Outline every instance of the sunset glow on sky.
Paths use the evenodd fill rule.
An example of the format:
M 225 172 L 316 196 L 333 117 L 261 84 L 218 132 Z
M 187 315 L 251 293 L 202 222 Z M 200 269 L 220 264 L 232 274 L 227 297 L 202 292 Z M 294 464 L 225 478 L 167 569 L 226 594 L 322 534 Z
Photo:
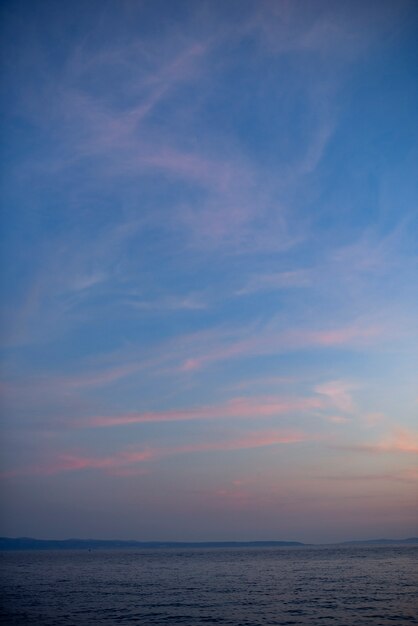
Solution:
M 418 531 L 418 298 L 417 75 L 418 7 L 415 1 L 159 0 L 116 0 L 64 2 L 17 0 L 2 3 L 3 76 L 2 105 L 2 398 L 1 461 L 3 501 L 0 534 L 10 536 L 109 538 L 148 540 L 296 540 L 313 542 L 416 535 Z

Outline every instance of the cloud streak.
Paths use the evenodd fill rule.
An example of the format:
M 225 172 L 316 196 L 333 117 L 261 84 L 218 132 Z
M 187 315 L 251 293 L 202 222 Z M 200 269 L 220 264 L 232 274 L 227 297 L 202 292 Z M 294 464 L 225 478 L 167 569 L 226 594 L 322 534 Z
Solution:
M 269 446 L 294 444 L 309 440 L 310 436 L 301 431 L 291 430 L 271 430 L 254 432 L 237 438 L 222 441 L 199 443 L 179 446 L 149 447 L 142 449 L 129 448 L 107 456 L 98 456 L 82 455 L 74 453 L 64 453 L 56 455 L 49 462 L 4 472 L 2 476 L 7 477 L 34 475 L 46 476 L 69 472 L 76 472 L 84 470 L 93 470 L 102 471 L 110 475 L 121 476 L 137 475 L 143 472 L 142 464 L 158 459 L 171 456 L 188 454 L 214 452 L 226 452 L 255 449 Z
M 248 398 L 242 397 L 234 398 L 221 405 L 197 407 L 176 410 L 145 412 L 108 416 L 97 416 L 81 420 L 75 420 L 74 425 L 80 427 L 88 427 L 92 428 L 121 426 L 133 424 L 167 422 L 203 420 L 214 420 L 230 418 L 261 418 L 279 416 L 287 413 L 315 411 L 323 406 L 321 399 L 315 397 L 299 398 L 290 398 L 263 396 Z
M 363 452 L 397 454 L 414 455 L 418 454 L 418 436 L 415 432 L 402 428 L 398 428 L 389 434 L 383 437 L 375 443 L 361 444 L 346 447 L 346 449 L 359 452 Z
M 224 340 L 223 345 L 210 349 L 204 354 L 192 356 L 183 361 L 180 370 L 187 371 L 199 370 L 203 366 L 240 357 L 248 357 L 316 348 L 334 348 L 359 349 L 379 339 L 383 334 L 383 327 L 375 325 L 366 325 L 354 324 L 331 329 L 314 330 L 304 329 L 289 329 L 278 333 L 271 324 L 264 329 L 259 329 L 243 339 L 228 342 Z

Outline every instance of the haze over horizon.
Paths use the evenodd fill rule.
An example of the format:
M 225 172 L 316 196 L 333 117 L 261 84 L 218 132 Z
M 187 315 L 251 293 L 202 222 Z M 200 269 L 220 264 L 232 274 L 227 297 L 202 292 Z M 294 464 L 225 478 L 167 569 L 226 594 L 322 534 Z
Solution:
M 58 539 L 66 537 L 178 541 L 291 540 L 314 543 L 385 537 L 405 538 L 418 535 L 418 332 L 417 87 L 418 9 L 413 0 L 352 2 L 264 0 L 113 0 L 65 3 L 10 0 L 2 3 L 2 256 L 2 398 L 1 463 L 3 504 L 0 535 Z

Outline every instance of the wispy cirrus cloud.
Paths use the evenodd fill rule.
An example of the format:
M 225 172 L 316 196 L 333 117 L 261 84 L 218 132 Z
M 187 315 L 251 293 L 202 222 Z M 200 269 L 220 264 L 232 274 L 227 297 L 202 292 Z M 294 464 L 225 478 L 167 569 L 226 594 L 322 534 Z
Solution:
M 381 338 L 380 329 L 358 325 L 329 330 L 290 329 L 279 332 L 269 324 L 264 327 L 215 328 L 204 331 L 175 336 L 148 349 L 133 345 L 125 349 L 91 360 L 85 360 L 66 374 L 34 373 L 19 377 L 11 376 L 4 379 L 5 388 L 4 395 L 12 406 L 33 407 L 51 404 L 55 406 L 61 397 L 79 402 L 86 391 L 112 386 L 117 391 L 122 381 L 152 381 L 156 379 L 172 380 L 176 378 L 179 391 L 190 382 L 190 375 L 203 374 L 205 370 L 229 361 L 240 363 L 244 359 L 251 359 L 274 354 L 285 354 L 317 348 L 357 350 Z M 343 380 L 317 385 L 310 408 L 327 408 L 335 411 L 352 414 L 354 408 L 350 393 L 354 384 Z M 183 412 L 157 412 L 147 418 L 145 413 L 124 416 L 126 421 L 163 420 L 180 419 L 197 419 L 206 412 L 209 418 L 214 417 L 217 409 L 208 407 L 194 413 L 188 409 Z M 221 405 L 227 414 L 240 409 L 258 412 L 257 401 L 260 400 L 259 409 L 264 405 L 275 405 L 271 399 L 275 397 L 291 410 L 291 405 L 286 405 L 287 400 L 291 402 L 305 401 L 302 396 L 295 399 L 271 395 L 267 396 L 257 396 L 256 401 L 247 400 L 247 409 L 244 409 L 245 399 L 240 404 L 232 400 L 229 406 Z M 254 387 L 272 387 L 289 383 L 288 377 L 279 377 L 263 376 Z M 198 306 L 195 301 L 186 303 L 172 302 L 170 306 Z M 243 388 L 254 385 L 241 383 Z
M 303 431 L 291 430 L 269 430 L 249 433 L 240 437 L 227 440 L 176 446 L 154 447 L 148 447 L 141 449 L 136 449 L 132 447 L 117 452 L 112 455 L 100 456 L 93 456 L 85 454 L 69 453 L 56 454 L 48 461 L 30 466 L 7 471 L 3 473 L 3 477 L 9 477 L 31 475 L 53 475 L 65 472 L 75 472 L 85 470 L 93 470 L 102 471 L 110 475 L 121 476 L 138 475 L 144 471 L 143 464 L 153 460 L 160 459 L 169 456 L 188 454 L 214 452 L 227 452 L 261 448 L 269 446 L 295 444 L 308 440 L 312 437 Z
M 90 511 L 105 509 L 101 496 L 107 475 L 132 476 L 154 472 L 145 488 L 153 492 L 146 515 L 163 522 L 184 505 L 188 521 L 179 532 L 226 532 L 233 516 L 224 514 L 228 500 L 253 503 L 254 533 L 265 521 L 276 529 L 278 512 L 286 514 L 286 499 L 297 502 L 288 519 L 316 524 L 323 534 L 335 531 L 335 517 L 349 531 L 358 520 L 402 516 L 391 493 L 401 483 L 347 483 L 341 495 L 338 483 L 313 483 L 319 467 L 334 475 L 354 474 L 356 454 L 366 453 L 358 474 L 396 476 L 417 450 L 416 436 L 401 427 L 412 423 L 416 397 L 414 345 L 416 312 L 415 172 L 412 156 L 415 86 L 411 62 L 413 1 L 359 4 L 274 1 L 179 3 L 179 10 L 160 11 L 159 2 L 79 3 L 75 30 L 73 6 L 57 11 L 23 0 L 5 10 L 4 183 L 1 194 L 5 208 L 4 345 L 5 465 L 24 478 L 12 498 L 25 500 L 46 533 L 56 502 L 35 511 L 32 476 L 70 475 L 49 483 L 58 490 L 71 483 L 76 498 L 88 497 Z M 135 481 L 108 500 L 110 521 L 115 499 L 125 502 L 123 520 L 131 515 Z M 253 456 L 239 451 L 260 448 L 260 467 L 254 475 Z M 254 491 L 232 481 L 235 472 L 253 481 Z M 215 511 L 202 526 L 199 509 Z M 33 516 L 20 513 L 16 529 Z M 371 501 L 373 489 L 379 491 L 378 506 Z M 357 497 L 367 506 L 350 508 Z M 84 482 L 75 473 L 94 473 Z
M 323 405 L 321 399 L 314 397 L 287 398 L 278 396 L 264 396 L 260 397 L 240 397 L 234 398 L 221 405 L 205 406 L 192 408 L 176 409 L 165 411 L 155 411 L 136 413 L 132 413 L 110 416 L 97 416 L 80 420 L 75 420 L 74 425 L 80 427 L 110 427 L 134 424 L 179 421 L 206 420 L 233 418 L 255 418 L 272 417 L 286 413 L 303 412 L 320 409 Z
M 106 226 L 99 229 L 93 241 L 77 229 L 46 242 L 39 246 L 30 277 L 19 295 L 19 300 L 6 319 L 7 331 L 3 336 L 4 346 L 22 346 L 36 342 L 43 342 L 53 334 L 61 335 L 82 321 L 84 315 L 79 311 L 85 303 L 91 301 L 97 291 L 104 287 L 108 287 L 119 273 L 118 267 L 123 264 L 123 255 L 121 251 L 140 232 L 143 220 L 139 219 L 126 219 L 111 226 Z
M 302 332 L 300 341 L 304 340 L 318 346 L 353 346 L 360 345 L 372 341 L 380 336 L 383 332 L 383 328 L 378 325 L 359 326 L 355 324 L 335 329 L 308 331 L 304 337 Z
M 180 310 L 191 311 L 200 311 L 209 307 L 209 305 L 203 294 L 199 293 L 188 293 L 190 294 L 167 295 L 168 296 L 163 295 L 152 300 L 141 299 L 140 297 L 131 297 L 127 302 L 128 306 L 143 311 L 176 311 Z
M 94 456 L 82 455 L 75 453 L 64 453 L 56 455 L 48 462 L 21 468 L 4 472 L 4 476 L 37 475 L 53 475 L 65 472 L 71 472 L 89 469 L 100 470 L 109 473 L 116 472 L 136 465 L 154 458 L 154 453 L 149 450 L 145 450 L 134 451 L 131 450 L 127 451 L 122 451 L 112 456 Z
M 249 279 L 246 285 L 236 291 L 236 295 L 240 296 L 265 291 L 271 291 L 290 288 L 302 288 L 311 286 L 312 282 L 311 271 L 304 269 L 298 270 L 285 271 L 274 273 L 265 273 L 257 275 L 252 275 Z
M 168 98 L 177 87 L 194 80 L 199 76 L 201 63 L 210 50 L 212 44 L 209 39 L 197 41 L 192 35 L 187 39 L 166 42 L 161 46 L 154 44 L 140 46 L 137 40 L 129 41 L 113 50 L 103 47 L 93 49 L 82 42 L 70 50 L 58 82 L 54 85 L 44 80 L 48 73 L 48 59 L 42 58 L 38 59 L 39 64 L 36 68 L 41 86 L 37 93 L 31 93 L 33 101 L 29 111 L 24 98 L 22 104 L 27 115 L 42 126 L 61 124 L 59 138 L 72 152 L 60 162 L 61 168 L 74 164 L 78 159 L 103 153 L 111 147 L 118 151 L 132 146 L 134 135 L 161 102 Z M 125 84 L 125 99 L 108 97 L 94 85 L 110 71 L 118 73 Z M 45 110 L 42 106 L 48 98 L 54 105 L 49 107 L 49 119 L 45 115 Z
M 219 72 L 217 54 L 221 45 L 230 39 L 230 34 L 216 30 L 197 40 L 193 36 L 176 39 L 170 45 L 148 47 L 130 43 L 118 50 L 93 50 L 87 45 L 79 44 L 68 60 L 58 87 L 51 88 L 45 99 L 55 101 L 47 124 L 56 126 L 62 149 L 59 156 L 36 163 L 37 176 L 41 167 L 53 167 L 56 173 L 60 161 L 63 170 L 94 160 L 94 173 L 107 185 L 111 181 L 149 175 L 178 180 L 203 187 L 208 196 L 198 204 L 182 202 L 180 208 L 170 218 L 179 229 L 187 229 L 192 240 L 199 246 L 220 247 L 229 253 L 255 252 L 261 249 L 286 250 L 305 237 L 302 226 L 290 228 L 282 203 L 277 201 L 276 171 L 268 172 L 253 159 L 243 158 L 241 149 L 220 136 L 201 132 L 201 125 L 196 124 L 197 141 L 185 141 L 185 134 L 174 130 L 180 123 L 181 116 L 176 108 L 170 108 L 168 120 L 161 129 L 154 119 L 161 107 L 172 100 L 177 90 L 188 84 L 204 86 L 215 68 Z M 109 70 L 109 62 L 113 70 L 127 77 L 125 88 L 127 92 L 123 101 L 103 96 L 102 90 L 90 88 L 88 78 L 93 76 L 100 84 L 100 76 L 105 69 Z M 328 135 L 320 121 L 296 167 L 297 171 L 313 171 L 318 163 Z M 45 106 L 37 106 L 38 115 L 42 116 Z M 288 175 L 283 171 L 283 179 Z
M 211 347 L 203 354 L 196 354 L 185 359 L 180 367 L 182 371 L 193 371 L 201 369 L 205 365 L 240 357 L 249 357 L 260 355 L 289 352 L 317 347 L 357 349 L 379 339 L 383 332 L 383 327 L 376 325 L 354 324 L 337 328 L 313 330 L 305 329 L 294 329 L 290 328 L 282 332 L 275 330 L 270 323 L 267 327 L 248 333 L 246 337 L 238 340 L 223 341 L 222 345 Z
M 332 57 L 329 61 L 337 64 L 358 57 L 368 48 L 379 45 L 379 35 L 392 31 L 403 18 L 405 8 L 401 5 L 395 6 L 390 3 L 381 7 L 378 16 L 369 6 L 359 5 L 347 12 L 346 5 L 334 5 L 332 12 L 315 9 L 305 2 L 305 11 L 300 11 L 300 5 L 284 2 L 272 2 L 268 0 L 263 0 L 257 4 L 251 19 L 247 25 L 247 29 L 254 34 L 271 54 L 279 54 L 293 52 L 311 55 L 317 55 L 321 58 L 332 50 Z M 370 28 L 373 23 L 373 33 Z

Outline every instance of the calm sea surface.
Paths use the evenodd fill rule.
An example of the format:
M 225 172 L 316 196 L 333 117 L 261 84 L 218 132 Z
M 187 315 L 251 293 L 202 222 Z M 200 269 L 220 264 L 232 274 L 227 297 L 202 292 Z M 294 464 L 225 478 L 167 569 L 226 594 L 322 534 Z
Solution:
M 53 625 L 174 624 L 194 626 L 216 624 L 235 626 L 282 625 L 359 625 L 418 624 L 417 564 L 418 560 L 418 547 L 327 547 L 311 548 L 189 549 L 102 551 L 35 551 L 1 553 L 2 624 Z

